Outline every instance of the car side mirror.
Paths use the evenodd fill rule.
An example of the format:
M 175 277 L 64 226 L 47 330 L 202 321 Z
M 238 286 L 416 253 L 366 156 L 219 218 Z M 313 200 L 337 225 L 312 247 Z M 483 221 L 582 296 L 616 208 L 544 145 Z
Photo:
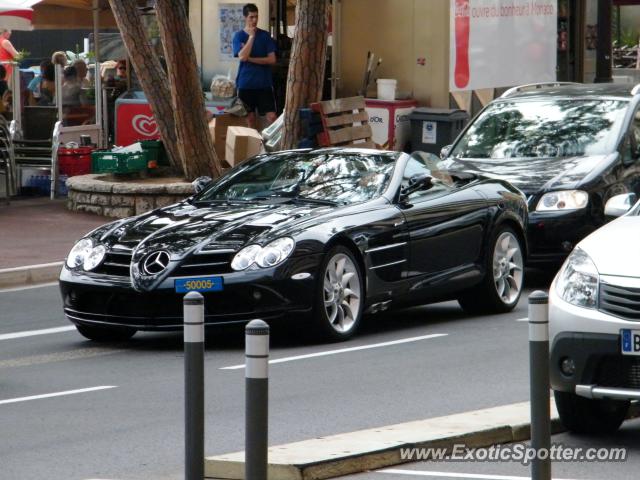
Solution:
M 196 194 L 204 190 L 212 181 L 211 177 L 206 176 L 202 176 L 197 178 L 192 182 L 193 188 L 194 186 L 194 191 Z
M 433 185 L 433 179 L 430 175 L 425 173 L 426 174 L 419 174 L 415 175 L 409 179 L 409 185 L 401 189 L 400 194 L 400 201 L 404 201 L 411 194 L 417 191 L 422 190 L 426 190 L 430 189 Z
M 440 152 L 440 158 L 443 159 L 447 157 L 451 151 L 452 145 L 447 145 L 443 147 Z
M 633 193 L 627 193 L 614 196 L 606 202 L 604 212 L 606 216 L 613 217 L 619 217 L 627 213 L 632 207 L 636 201 L 636 195 Z

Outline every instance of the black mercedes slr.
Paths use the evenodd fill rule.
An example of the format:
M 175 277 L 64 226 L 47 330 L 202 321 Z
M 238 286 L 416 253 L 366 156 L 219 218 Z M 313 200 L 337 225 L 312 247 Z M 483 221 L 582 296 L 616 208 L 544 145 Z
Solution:
M 330 340 L 345 340 L 355 333 L 364 313 L 376 313 L 390 308 L 457 299 L 464 309 L 473 312 L 507 312 L 515 306 L 521 294 L 526 247 L 527 205 L 521 192 L 504 181 L 463 173 L 436 170 L 437 158 L 432 155 L 336 148 L 332 149 L 287 151 L 257 156 L 241 164 L 181 203 L 104 225 L 79 240 L 68 255 L 59 278 L 65 313 L 83 336 L 96 341 L 127 339 L 139 330 L 181 330 L 183 323 L 183 296 L 190 291 L 200 291 L 204 297 L 206 324 L 244 323 L 252 319 L 287 318 L 304 324 Z

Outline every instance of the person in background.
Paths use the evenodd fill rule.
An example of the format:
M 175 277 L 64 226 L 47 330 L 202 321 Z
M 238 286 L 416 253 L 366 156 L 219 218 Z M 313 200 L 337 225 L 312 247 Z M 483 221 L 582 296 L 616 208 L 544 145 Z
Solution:
M 48 65 L 52 65 L 51 60 L 45 59 L 40 64 L 40 71 L 38 75 L 33 78 L 30 82 L 27 87 L 30 96 L 29 100 L 29 104 L 33 105 L 38 102 L 41 95 L 41 86 L 42 84 L 44 71 L 47 69 Z
M 65 52 L 59 51 L 57 51 L 52 54 L 51 61 L 54 65 L 61 65 L 63 68 L 67 66 L 68 62 L 67 57 Z
M 8 84 L 6 80 L 7 69 L 4 65 L 0 64 L 0 96 L 1 98 L 8 89 L 9 89 Z
M 35 104 L 42 106 L 50 106 L 55 104 L 55 68 L 53 63 L 48 62 L 42 71 L 42 78 L 40 86 L 40 97 Z
M 11 35 L 11 30 L 5 29 L 0 29 L 0 62 L 12 62 L 19 56 L 19 52 L 15 48 L 9 39 Z M 12 65 L 8 64 L 4 64 L 6 72 L 5 80 L 10 81 L 13 69 Z
M 85 105 L 88 103 L 84 93 L 81 87 L 76 68 L 72 66 L 67 66 L 64 71 L 64 81 L 62 85 L 62 105 L 66 107 L 71 106 L 76 106 Z
M 116 65 L 115 69 L 116 71 L 115 80 L 118 81 L 126 81 L 127 79 L 127 64 L 126 60 L 119 60 Z
M 249 113 L 246 119 L 250 128 L 257 128 L 256 110 L 259 115 L 266 115 L 266 119 L 269 125 L 276 120 L 276 113 L 271 66 L 276 63 L 276 44 L 267 31 L 258 28 L 258 7 L 254 4 L 250 3 L 243 6 L 243 15 L 245 19 L 245 28 L 234 34 L 232 43 L 234 56 L 240 58 L 240 63 L 236 83 L 238 90 L 238 96 L 246 106 Z
M 82 60 L 76 60 L 72 66 L 76 69 L 80 85 L 82 88 L 86 88 L 90 87 L 90 83 L 87 77 L 88 69 L 86 63 Z

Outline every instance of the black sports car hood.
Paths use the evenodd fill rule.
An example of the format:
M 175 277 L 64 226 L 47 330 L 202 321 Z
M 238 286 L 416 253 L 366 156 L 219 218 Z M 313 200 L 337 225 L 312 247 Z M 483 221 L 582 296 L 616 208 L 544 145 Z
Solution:
M 162 248 L 177 256 L 181 256 L 187 253 L 195 246 L 205 241 L 238 246 L 262 239 L 268 241 L 271 237 L 276 238 L 277 233 L 302 221 L 317 217 L 336 209 L 330 206 L 258 203 L 209 204 L 205 207 L 192 205 L 185 202 L 150 212 L 141 216 L 128 219 L 109 225 L 110 228 L 94 232 L 94 237 L 99 236 L 101 241 L 110 244 L 121 244 L 128 247 L 146 250 Z
M 284 203 L 249 203 L 217 204 L 213 203 L 202 206 L 182 203 L 156 210 L 140 216 L 122 220 L 97 229 L 90 236 L 104 244 L 132 249 L 131 275 L 135 287 L 145 289 L 154 286 L 161 278 L 145 276 L 140 267 L 141 260 L 150 253 L 159 250 L 163 250 L 169 253 L 172 264 L 180 262 L 184 257 L 200 247 L 239 249 L 252 242 L 265 243 L 289 232 L 299 224 L 315 219 L 321 220 L 323 216 L 336 211 L 336 207 L 320 205 Z
M 599 172 L 610 163 L 616 154 L 612 155 L 599 155 L 578 157 L 550 158 L 519 158 L 497 159 L 461 159 L 450 157 L 441 161 L 440 166 L 452 170 L 468 171 L 481 174 L 487 177 L 505 179 L 527 194 L 531 194 L 544 189 L 571 189 L 575 188 L 595 172 Z

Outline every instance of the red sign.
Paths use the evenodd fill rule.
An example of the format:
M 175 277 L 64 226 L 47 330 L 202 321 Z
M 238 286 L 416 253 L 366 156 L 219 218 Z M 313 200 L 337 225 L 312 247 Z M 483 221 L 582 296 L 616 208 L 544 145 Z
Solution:
M 118 103 L 116 107 L 115 144 L 121 146 L 126 146 L 141 140 L 147 140 L 160 138 L 158 127 L 151 110 L 150 106 L 146 103 Z

